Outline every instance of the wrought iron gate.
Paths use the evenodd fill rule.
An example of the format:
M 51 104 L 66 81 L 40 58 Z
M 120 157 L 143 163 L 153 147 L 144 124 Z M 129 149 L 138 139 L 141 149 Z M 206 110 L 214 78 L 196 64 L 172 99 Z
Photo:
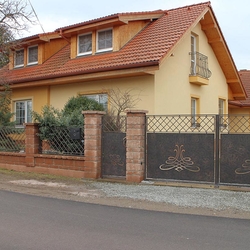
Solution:
M 182 116 L 147 116 L 147 158 L 146 179 L 160 179 L 170 181 L 177 181 L 205 183 L 219 185 L 223 184 L 238 185 L 250 185 L 250 134 L 249 117 L 239 116 L 222 116 L 216 115 Z
M 103 119 L 102 142 L 102 178 L 125 178 L 126 174 L 126 116 L 116 117 L 104 116 Z

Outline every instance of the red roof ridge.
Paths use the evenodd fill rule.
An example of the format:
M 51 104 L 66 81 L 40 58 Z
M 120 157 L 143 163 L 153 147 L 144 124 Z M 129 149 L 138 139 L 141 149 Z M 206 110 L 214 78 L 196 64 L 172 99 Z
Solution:
M 56 29 L 55 32 L 57 32 L 61 30 L 69 29 L 84 25 L 86 25 L 92 23 L 103 21 L 109 19 L 122 16 L 136 15 L 147 14 L 158 14 L 156 13 L 162 14 L 160 13 L 164 14 L 164 11 L 160 9 L 159 10 L 147 11 L 130 12 L 126 12 L 116 13 L 101 17 L 81 22 L 66 26 L 62 27 Z
M 165 10 L 166 14 L 168 11 L 180 10 L 179 9 L 191 8 L 195 6 L 196 7 L 199 5 L 207 5 L 208 7 L 211 6 L 211 2 L 209 1 L 205 2 L 203 2 L 196 4 L 188 5 L 175 8 L 169 9 L 170 10 Z

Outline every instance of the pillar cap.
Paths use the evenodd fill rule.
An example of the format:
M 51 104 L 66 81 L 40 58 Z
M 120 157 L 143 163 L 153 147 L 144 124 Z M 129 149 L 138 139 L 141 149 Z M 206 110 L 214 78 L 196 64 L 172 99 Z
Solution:
M 104 115 L 107 113 L 104 111 L 98 111 L 94 110 L 90 110 L 88 111 L 82 111 L 82 113 L 83 115 L 88 114 L 95 114 Z
M 129 113 L 136 114 L 140 113 L 147 114 L 148 112 L 148 110 L 141 110 L 131 109 L 127 109 L 124 111 L 128 114 Z

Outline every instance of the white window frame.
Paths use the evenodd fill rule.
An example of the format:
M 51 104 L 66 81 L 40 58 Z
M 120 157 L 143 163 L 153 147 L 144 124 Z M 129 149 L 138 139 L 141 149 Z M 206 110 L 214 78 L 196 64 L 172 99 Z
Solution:
M 99 30 L 97 31 L 97 35 L 96 44 L 97 52 L 101 52 L 112 51 L 113 49 L 113 29 L 111 28 L 107 29 Z M 107 31 L 111 31 L 112 39 L 112 45 L 111 47 L 107 47 L 103 49 L 99 49 L 99 35 L 101 32 L 105 32 Z
M 77 42 L 77 55 L 81 56 L 82 55 L 87 55 L 92 54 L 92 41 L 93 43 L 92 37 L 92 33 L 85 33 L 87 34 L 82 34 L 78 35 Z M 87 36 L 88 36 L 91 35 L 91 50 L 89 51 L 84 52 L 80 52 L 80 37 Z
M 15 51 L 14 60 L 14 67 L 16 68 L 25 66 L 24 65 L 24 51 L 25 53 L 24 49 L 20 49 Z M 17 54 L 22 51 L 23 53 L 23 59 L 21 64 L 17 64 Z
M 21 123 L 16 124 L 16 127 L 23 127 L 23 123 L 33 122 L 32 121 L 32 119 L 31 114 L 28 113 L 32 111 L 32 100 L 30 99 L 26 99 L 24 100 L 16 100 L 14 103 L 15 116 L 15 120 L 17 123 L 17 118 L 21 120 L 22 118 L 23 122 Z M 17 106 L 18 103 L 22 103 L 24 108 L 24 115 L 20 114 L 17 116 L 17 111 L 18 113 Z
M 31 65 L 33 65 L 38 63 L 38 45 L 33 45 L 35 46 L 31 46 L 27 48 L 27 59 L 28 63 L 26 64 Z M 37 60 L 35 61 L 30 61 L 30 49 L 32 49 L 33 48 L 37 48 Z

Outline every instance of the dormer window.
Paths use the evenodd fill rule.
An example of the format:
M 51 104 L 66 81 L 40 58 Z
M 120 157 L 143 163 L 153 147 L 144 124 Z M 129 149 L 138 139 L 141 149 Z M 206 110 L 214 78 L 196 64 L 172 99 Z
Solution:
M 92 54 L 92 35 L 90 32 L 89 34 L 79 35 L 78 38 L 78 55 L 81 55 Z
M 37 64 L 38 62 L 38 46 L 30 46 L 32 47 L 28 47 L 28 65 Z
M 102 30 L 97 32 L 97 52 L 109 51 L 113 49 L 113 30 L 111 29 L 107 29 L 109 30 Z
M 24 49 L 19 49 L 21 50 L 16 50 L 15 53 L 14 66 L 17 67 L 23 67 L 24 65 Z

